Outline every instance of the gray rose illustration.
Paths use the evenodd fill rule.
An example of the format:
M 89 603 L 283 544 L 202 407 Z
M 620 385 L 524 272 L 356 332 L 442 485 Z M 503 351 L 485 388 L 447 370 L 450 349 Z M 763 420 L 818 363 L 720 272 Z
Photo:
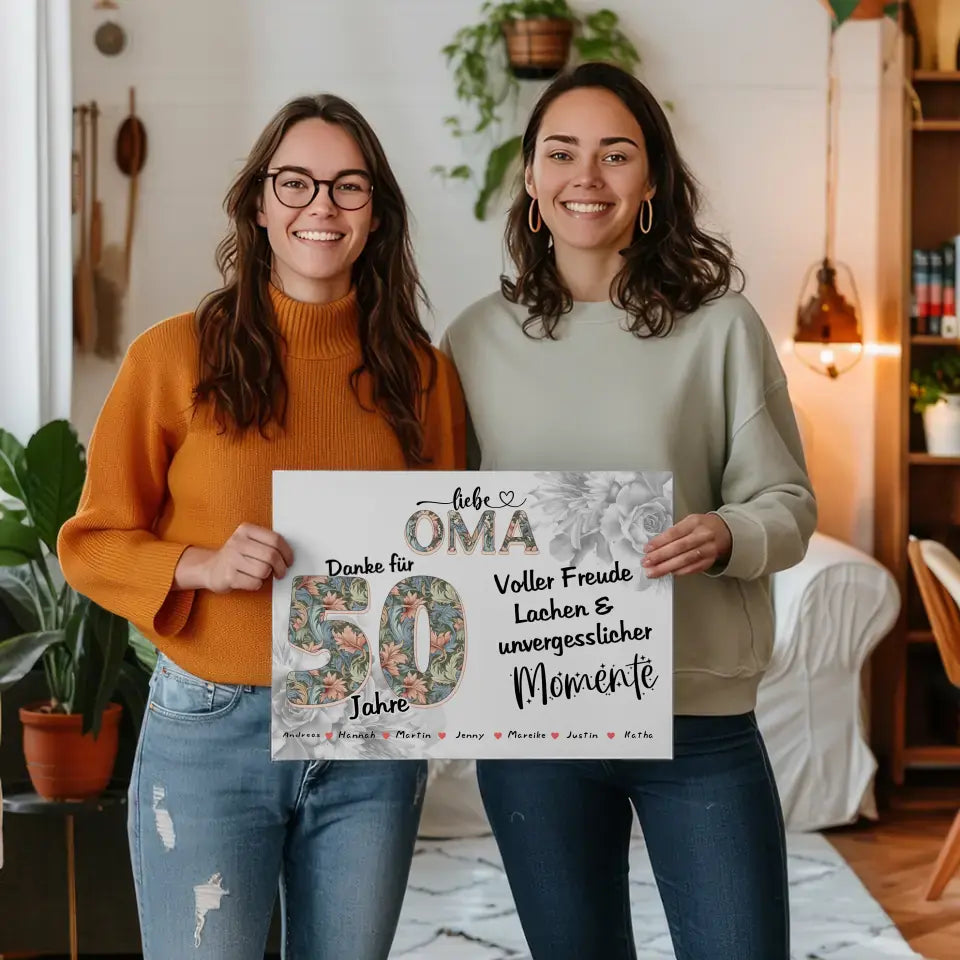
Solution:
M 593 553 L 603 562 L 611 563 L 616 560 L 635 573 L 637 589 L 645 589 L 658 583 L 646 577 L 642 567 L 644 546 L 654 537 L 672 525 L 672 476 L 667 472 L 565 472 L 536 474 L 540 484 L 531 495 L 532 501 L 552 523 L 551 556 L 565 564 L 577 564 Z

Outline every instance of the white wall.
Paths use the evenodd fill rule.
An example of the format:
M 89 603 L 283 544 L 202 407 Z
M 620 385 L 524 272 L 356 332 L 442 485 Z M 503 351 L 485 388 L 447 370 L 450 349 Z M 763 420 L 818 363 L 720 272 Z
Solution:
M 429 174 L 431 164 L 460 162 L 462 147 L 446 135 L 441 118 L 457 109 L 440 47 L 480 8 L 477 0 L 287 0 L 282 5 L 248 0 L 167 0 L 124 5 L 115 15 L 130 34 L 127 51 L 114 59 L 100 56 L 91 35 L 103 15 L 86 4 L 75 7 L 73 50 L 77 100 L 98 99 L 102 110 L 101 164 L 109 241 L 121 238 L 127 183 L 111 163 L 113 133 L 126 111 L 127 86 L 134 84 L 149 140 L 134 247 L 133 281 L 123 341 L 170 314 L 191 308 L 217 280 L 212 253 L 225 225 L 220 205 L 227 185 L 265 121 L 288 97 L 328 89 L 356 102 L 380 134 L 415 216 L 418 259 L 436 310 L 432 329 L 438 334 L 464 305 L 494 288 L 502 267 L 499 215 L 482 225 L 471 218 L 472 190 L 466 185 L 445 186 Z M 660 98 L 674 101 L 673 125 L 682 151 L 706 189 L 708 222 L 726 231 L 748 276 L 747 291 L 778 343 L 790 339 L 800 282 L 809 263 L 822 256 L 827 16 L 816 0 L 676 0 L 579 0 L 578 9 L 615 8 L 644 56 L 640 75 Z M 793 395 L 807 422 L 811 466 L 821 503 L 822 529 L 869 549 L 872 519 L 873 372 L 869 359 L 837 382 L 829 382 L 784 356 Z M 880 24 L 851 22 L 837 36 L 842 88 L 840 194 L 837 254 L 855 270 L 863 300 L 868 337 L 874 329 Z M 78 363 L 73 414 L 82 434 L 88 433 L 116 366 L 89 356 Z
M 0 263 L 0 425 L 24 442 L 44 421 L 69 415 L 71 384 L 71 257 L 69 231 L 70 38 L 67 0 L 5 0 L 0 6 L 0 158 L 0 220 L 4 233 Z

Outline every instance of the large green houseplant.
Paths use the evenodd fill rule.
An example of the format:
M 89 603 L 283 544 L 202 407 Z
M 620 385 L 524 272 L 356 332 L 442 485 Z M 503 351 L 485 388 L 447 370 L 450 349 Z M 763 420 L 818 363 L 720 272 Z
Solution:
M 620 28 L 617 14 L 605 9 L 580 17 L 565 0 L 518 0 L 498 3 L 488 0 L 481 6 L 481 19 L 475 24 L 461 28 L 442 51 L 453 74 L 457 99 L 475 116 L 466 126 L 458 115 L 446 116 L 444 123 L 456 138 L 496 133 L 502 120 L 501 110 L 507 100 L 519 91 L 519 76 L 546 76 L 544 72 L 535 73 L 511 68 L 505 38 L 518 24 L 538 20 L 569 22 L 573 46 L 580 60 L 605 60 L 631 71 L 641 62 L 637 50 Z M 448 179 L 475 181 L 478 188 L 473 212 L 478 220 L 485 219 L 488 206 L 521 151 L 521 136 L 511 136 L 501 141 L 498 136 L 487 157 L 482 178 L 478 180 L 468 163 L 448 168 L 438 164 L 432 171 Z
M 105 714 L 110 714 L 115 728 L 117 707 L 111 703 L 119 694 L 136 726 L 141 720 L 145 706 L 148 674 L 155 662 L 155 649 L 122 618 L 107 611 L 74 590 L 62 577 L 56 555 L 58 534 L 63 523 L 75 513 L 86 470 L 85 452 L 69 422 L 57 419 L 40 428 L 24 446 L 8 432 L 0 430 L 0 600 L 20 632 L 0 641 L 0 693 L 18 683 L 40 662 L 45 676 L 49 701 L 35 705 L 27 712 L 67 718 L 76 734 L 85 744 L 100 737 Z M 31 771 L 35 786 L 42 791 Z

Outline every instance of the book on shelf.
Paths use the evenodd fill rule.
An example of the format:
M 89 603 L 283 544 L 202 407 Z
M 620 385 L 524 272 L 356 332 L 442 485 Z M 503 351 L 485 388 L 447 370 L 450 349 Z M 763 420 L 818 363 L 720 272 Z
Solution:
M 912 335 L 938 336 L 948 338 L 960 338 L 956 303 L 958 280 L 957 268 L 960 261 L 960 235 L 934 249 L 914 249 L 912 253 L 910 330 Z

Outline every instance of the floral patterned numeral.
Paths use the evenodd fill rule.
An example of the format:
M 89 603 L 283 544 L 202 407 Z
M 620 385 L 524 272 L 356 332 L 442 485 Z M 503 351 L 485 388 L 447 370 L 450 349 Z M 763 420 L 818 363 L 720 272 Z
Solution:
M 324 665 L 315 669 L 288 672 L 286 683 L 287 700 L 292 704 L 307 707 L 321 707 L 341 703 L 363 686 L 369 676 L 371 663 L 370 648 L 366 635 L 351 623 L 341 619 L 328 619 L 328 614 L 335 612 L 363 613 L 369 608 L 369 584 L 364 578 L 351 576 L 296 576 L 293 580 L 288 639 L 291 645 L 316 656 L 329 655 Z
M 380 631 L 380 663 L 385 677 L 397 694 L 418 706 L 437 705 L 451 696 L 457 687 L 464 667 L 466 644 L 463 604 L 455 588 L 443 579 L 429 576 L 411 576 L 396 584 L 388 594 L 381 616 Z M 427 614 L 430 633 L 430 650 L 426 672 L 419 670 L 416 662 L 415 645 L 417 619 L 422 610 Z
M 416 706 L 432 706 L 441 703 L 454 694 L 465 666 L 466 640 L 463 607 L 458 591 L 444 579 L 428 576 L 411 576 L 397 583 L 388 594 L 381 613 L 379 655 L 382 672 L 396 694 Z M 288 638 L 291 645 L 315 656 L 328 655 L 323 667 L 287 673 L 286 696 L 291 704 L 303 707 L 323 707 L 339 704 L 360 690 L 370 676 L 370 646 L 367 636 L 352 624 L 342 619 L 328 619 L 329 612 L 365 613 L 369 607 L 369 584 L 363 577 L 296 576 L 293 581 Z M 427 615 L 430 633 L 430 649 L 426 671 L 418 670 L 415 645 L 417 619 L 422 610 Z

